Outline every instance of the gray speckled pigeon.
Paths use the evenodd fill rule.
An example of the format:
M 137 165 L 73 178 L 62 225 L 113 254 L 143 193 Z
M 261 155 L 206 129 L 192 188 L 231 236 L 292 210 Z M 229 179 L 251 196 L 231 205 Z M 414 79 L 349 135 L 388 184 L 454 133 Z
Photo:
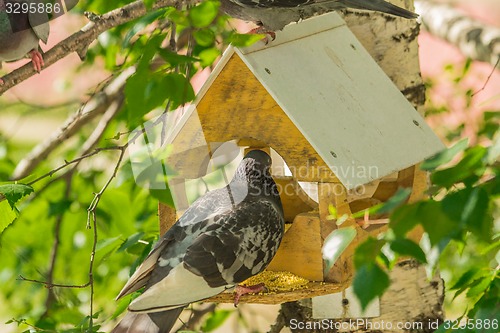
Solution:
M 376 11 L 407 18 L 416 18 L 418 15 L 412 12 L 394 5 L 384 0 L 221 0 L 221 9 L 232 17 L 248 21 L 253 21 L 268 31 L 275 31 L 283 29 L 287 24 L 301 20 L 315 15 L 321 13 L 349 8 Z
M 232 287 L 265 269 L 277 251 L 284 233 L 284 218 L 282 206 L 276 185 L 270 174 L 271 158 L 264 151 L 254 150 L 247 154 L 239 165 L 233 178 L 228 186 L 207 193 L 192 204 L 166 234 L 162 236 L 152 251 L 123 288 L 118 298 L 145 287 L 144 292 L 129 304 L 129 311 L 112 332 L 117 333 L 164 333 L 169 332 L 183 308 L 190 303 L 205 299 Z M 262 290 L 263 286 L 259 285 L 254 289 L 241 287 L 243 293 Z M 237 286 L 235 300 L 235 304 L 239 296 Z
M 0 67 L 2 61 L 15 61 L 27 57 L 31 58 L 35 70 L 40 71 L 44 64 L 42 56 L 39 50 L 39 41 L 41 40 L 46 44 L 49 34 L 48 14 L 44 12 L 36 12 L 30 13 L 18 5 L 24 3 L 39 2 L 32 0 L 0 0 Z M 4 83 L 0 78 L 0 84 Z

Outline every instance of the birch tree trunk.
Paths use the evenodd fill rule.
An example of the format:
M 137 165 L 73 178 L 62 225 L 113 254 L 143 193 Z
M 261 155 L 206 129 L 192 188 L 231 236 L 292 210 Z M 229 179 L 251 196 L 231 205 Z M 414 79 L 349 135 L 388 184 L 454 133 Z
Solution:
M 433 35 L 443 39 L 459 48 L 463 55 L 474 60 L 488 62 L 495 66 L 498 62 L 500 58 L 500 28 L 488 25 L 484 23 L 469 17 L 447 4 L 439 4 L 428 1 L 416 1 L 417 10 L 421 17 L 423 28 Z

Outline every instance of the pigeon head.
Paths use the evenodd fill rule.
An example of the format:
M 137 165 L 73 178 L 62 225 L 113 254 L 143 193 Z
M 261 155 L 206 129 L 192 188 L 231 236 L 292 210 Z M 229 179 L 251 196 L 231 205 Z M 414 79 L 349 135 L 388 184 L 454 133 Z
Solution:
M 239 165 L 231 182 L 232 184 L 237 183 L 241 184 L 242 182 L 246 184 L 247 193 L 249 196 L 274 198 L 273 199 L 276 203 L 281 206 L 278 189 L 271 175 L 270 171 L 272 160 L 268 154 L 259 150 L 253 150 L 247 153 Z
M 271 158 L 268 154 L 263 151 L 259 150 L 252 150 L 244 156 L 243 160 L 240 163 L 235 173 L 234 180 L 241 181 L 246 181 L 250 183 L 257 181 L 262 181 L 262 179 L 271 178 L 270 169 L 272 162 Z
M 249 152 L 244 156 L 244 160 L 251 161 L 257 165 L 257 167 L 261 167 L 268 170 L 271 167 L 272 161 L 271 157 L 265 152 L 261 150 L 253 150 Z

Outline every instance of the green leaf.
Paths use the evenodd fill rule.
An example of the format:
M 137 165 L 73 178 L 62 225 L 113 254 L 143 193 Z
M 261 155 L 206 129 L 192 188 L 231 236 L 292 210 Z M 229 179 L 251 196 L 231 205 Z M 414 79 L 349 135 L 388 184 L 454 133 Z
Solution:
M 418 212 L 421 203 L 414 203 L 416 204 L 405 205 L 398 208 L 391 214 L 390 219 L 389 226 L 394 232 L 396 236 L 403 237 L 411 230 L 420 222 Z
M 171 192 L 169 188 L 165 189 L 151 189 L 149 190 L 152 197 L 163 203 L 168 205 L 173 206 L 173 198 Z
M 194 7 L 190 10 L 188 16 L 193 27 L 198 28 L 202 28 L 206 27 L 212 23 L 217 16 L 220 3 L 215 1 L 205 1 Z
M 415 243 L 409 239 L 397 238 L 389 244 L 392 250 L 400 255 L 406 256 L 410 256 L 418 260 L 423 263 L 427 263 L 425 254 L 418 244 Z
M 234 46 L 237 47 L 247 47 L 265 38 L 265 34 L 241 34 L 234 32 L 229 35 L 228 41 Z
M 356 268 L 358 268 L 368 264 L 374 263 L 381 252 L 382 247 L 386 244 L 386 240 L 378 240 L 372 237 L 370 237 L 362 243 L 356 248 L 354 256 L 354 263 Z
M 480 272 L 477 268 L 474 267 L 469 270 L 460 276 L 460 277 L 450 288 L 450 290 L 455 290 L 463 288 L 466 284 L 470 283 Z
M 118 249 L 118 250 L 116 251 L 121 252 L 136 244 L 137 242 L 143 238 L 144 234 L 144 232 L 138 232 L 128 237 L 121 245 Z
M 483 122 L 478 132 L 478 136 L 484 136 L 491 140 L 495 139 L 495 135 L 499 132 L 500 124 L 500 111 L 485 111 L 483 114 Z M 497 135 L 497 143 L 500 139 Z
M 495 132 L 497 134 L 491 145 L 488 149 L 488 153 L 487 155 L 486 162 L 488 165 L 492 165 L 496 163 L 499 160 L 500 156 L 500 133 L 497 129 Z
M 211 66 L 214 62 L 221 54 L 220 50 L 215 47 L 211 47 L 213 48 L 208 48 L 203 50 L 199 52 L 198 56 L 200 59 L 202 67 L 206 67 Z
M 164 95 L 166 92 L 167 97 L 172 103 L 172 108 L 177 108 L 177 107 L 193 100 L 195 96 L 195 94 L 190 82 L 183 74 L 175 73 L 169 73 L 162 78 L 161 82 L 161 86 L 163 90 Z
M 143 18 L 142 18 L 135 23 L 131 29 L 126 33 L 122 40 L 121 44 L 121 48 L 126 49 L 126 48 L 130 48 L 132 38 L 147 27 L 149 25 L 148 24 L 152 23 L 152 20 L 148 19 L 146 19 L 147 16 L 151 17 L 151 14 L 150 14 Z M 160 13 L 154 13 L 157 15 L 154 15 L 154 19 L 156 19 L 162 14 Z M 108 52 L 108 46 L 106 46 L 106 52 Z
M 413 190 L 410 188 L 399 188 L 397 192 L 379 208 L 376 212 L 380 214 L 386 213 L 391 211 L 403 204 L 408 198 Z
M 423 162 L 420 167 L 423 170 L 433 170 L 449 162 L 459 153 L 466 149 L 468 145 L 468 138 L 466 138 L 461 140 L 455 144 L 451 147 L 446 149 L 430 158 Z
M 12 209 L 12 206 L 6 201 L 0 201 L 0 236 L 4 231 L 17 217 L 17 211 Z
M 150 10 L 152 7 L 155 1 L 156 0 L 143 0 L 144 4 L 146 8 L 146 9 Z
M 481 239 L 486 241 L 490 241 L 491 237 L 493 221 L 492 217 L 488 215 L 489 197 L 485 190 L 481 188 L 474 188 L 471 192 L 463 208 L 462 219 L 462 223 L 466 225 L 468 229 Z
M 353 290 L 360 302 L 362 309 L 366 309 L 370 302 L 376 298 L 382 296 L 386 289 L 389 287 L 390 283 L 389 277 L 386 272 L 381 269 L 377 264 L 372 262 L 368 264 L 363 265 L 357 269 L 353 282 Z
M 457 183 L 466 181 L 468 177 L 475 176 L 472 178 L 477 178 L 483 174 L 484 170 L 483 159 L 487 153 L 487 149 L 480 146 L 476 146 L 467 150 L 466 151 L 462 160 L 454 166 L 443 170 L 437 171 L 431 175 L 431 179 L 433 183 L 448 188 Z
M 64 199 L 56 202 L 49 202 L 49 206 L 48 215 L 50 217 L 58 216 L 61 215 L 69 209 L 73 201 Z
M 500 306 L 497 297 L 491 297 L 481 301 L 477 303 L 478 310 L 475 316 L 476 322 L 480 322 L 483 323 L 482 328 L 479 332 L 484 333 L 495 333 L 499 332 L 500 324 L 499 314 L 500 312 Z M 487 320 L 490 324 L 487 329 L 484 324 Z
M 159 52 L 160 56 L 167 62 L 172 66 L 176 66 L 182 64 L 192 63 L 200 61 L 199 60 L 199 59 L 192 57 L 184 55 L 178 54 L 169 50 L 165 49 L 160 49 Z
M 451 220 L 442 210 L 442 202 L 430 201 L 422 202 L 418 211 L 419 218 L 425 230 L 428 234 L 431 245 L 434 246 L 442 242 L 448 241 L 460 233 L 459 222 Z
M 8 184 L 0 185 L 0 193 L 4 195 L 8 202 L 12 210 L 14 210 L 15 203 L 19 201 L 23 197 L 35 191 L 31 186 L 17 183 L 18 184 Z
M 457 224 L 457 229 L 466 229 L 472 232 L 478 237 L 486 241 L 491 240 L 491 235 L 493 219 L 488 213 L 489 205 L 489 197 L 487 191 L 480 187 L 474 188 L 465 188 L 459 191 L 449 194 L 441 201 L 440 205 L 449 218 Z
M 326 261 L 326 265 L 325 270 L 328 272 L 355 237 L 357 233 L 355 227 L 345 227 L 333 231 L 325 240 L 322 250 L 323 259 Z
M 187 16 L 185 11 L 178 10 L 172 7 L 171 7 L 166 10 L 165 14 L 165 18 L 166 18 L 179 26 L 183 26 L 184 27 L 189 26 L 189 20 Z
M 491 278 L 492 277 L 488 276 L 487 277 L 483 277 L 479 278 L 472 282 L 467 293 L 467 298 L 469 299 L 473 299 L 477 297 L 481 296 L 486 292 L 489 287 L 491 283 Z
M 209 316 L 203 324 L 200 330 L 203 332 L 210 332 L 216 329 L 222 325 L 225 321 L 234 311 L 228 310 L 216 310 Z
M 176 73 L 170 73 L 166 74 L 160 73 L 153 73 L 146 71 L 138 72 L 130 77 L 127 81 L 125 91 L 129 113 L 129 122 L 133 122 L 152 110 L 163 105 L 168 98 L 172 103 L 172 108 L 176 108 L 181 105 L 193 100 L 195 95 L 191 85 L 184 75 Z
M 193 33 L 193 36 L 195 40 L 199 45 L 204 46 L 211 46 L 214 44 L 215 40 L 215 35 L 213 31 L 208 29 L 201 29 L 203 30 L 198 30 Z
M 131 299 L 132 295 L 126 295 L 118 300 L 117 303 L 118 303 L 114 312 L 111 318 L 111 319 L 115 319 L 121 314 L 126 311 L 131 301 Z
M 96 251 L 98 251 L 102 250 L 111 245 L 118 242 L 117 241 L 121 238 L 119 236 L 117 237 L 110 238 L 99 240 L 96 245 Z
M 166 36 L 163 34 L 156 34 L 146 40 L 145 45 L 142 45 L 142 43 L 137 43 L 140 45 L 136 46 L 141 49 L 139 51 L 141 55 L 137 68 L 137 73 L 149 71 L 150 64 L 156 54 L 160 48 Z
M 138 72 L 129 78 L 128 78 L 125 89 L 125 92 L 128 109 L 128 117 L 129 123 L 135 123 L 135 121 L 143 117 L 146 113 L 150 112 L 153 108 L 160 106 L 164 102 L 166 98 L 165 94 L 162 90 L 161 86 L 156 77 L 153 78 L 151 74 L 147 74 L 142 72 Z
M 96 252 L 95 261 L 97 265 L 99 265 L 104 261 L 114 252 L 119 248 L 120 244 L 120 236 L 116 237 L 99 240 L 96 246 Z

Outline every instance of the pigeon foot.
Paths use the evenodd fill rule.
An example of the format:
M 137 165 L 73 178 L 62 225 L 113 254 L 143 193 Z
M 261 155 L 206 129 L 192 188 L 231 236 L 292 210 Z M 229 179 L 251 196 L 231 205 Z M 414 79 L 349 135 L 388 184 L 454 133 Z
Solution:
M 33 68 L 39 73 L 44 65 L 44 61 L 42 55 L 38 50 L 34 49 L 29 53 L 31 57 L 33 65 Z
M 261 40 L 267 45 L 270 42 L 274 41 L 276 37 L 276 33 L 273 31 L 268 30 L 263 27 L 264 26 L 260 26 L 258 27 L 253 29 L 248 32 L 250 34 L 262 34 L 266 36 Z
M 259 284 L 251 286 L 244 286 L 238 285 L 235 287 L 234 294 L 234 305 L 236 308 L 239 303 L 240 297 L 246 294 L 253 293 L 257 293 L 268 290 L 267 289 L 264 283 L 259 283 Z

